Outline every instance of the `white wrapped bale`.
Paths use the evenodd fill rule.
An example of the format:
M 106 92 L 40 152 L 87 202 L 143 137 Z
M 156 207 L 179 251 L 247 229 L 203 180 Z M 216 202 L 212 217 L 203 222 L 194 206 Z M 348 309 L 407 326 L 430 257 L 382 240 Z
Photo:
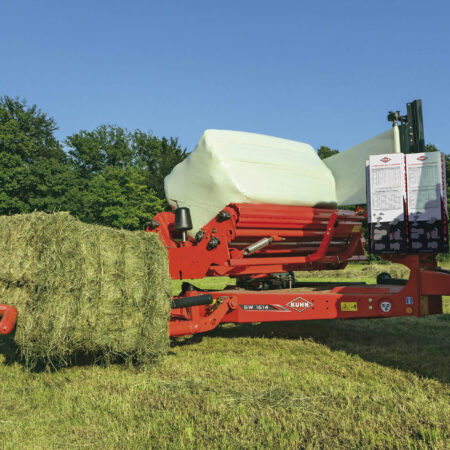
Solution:
M 323 160 L 324 164 L 332 171 L 336 185 L 336 193 L 338 205 L 345 205 L 366 204 L 366 162 L 371 155 L 377 155 L 389 153 L 400 153 L 400 144 L 398 127 L 393 127 L 387 131 L 376 136 L 337 154 Z
M 165 179 L 165 191 L 168 202 L 172 207 L 183 206 L 190 208 L 193 225 L 192 236 L 229 203 L 242 203 L 332 207 L 336 205 L 335 183 L 332 173 L 320 159 L 314 149 L 308 144 L 259 134 L 222 130 L 205 130 L 196 147 L 186 160 L 177 165 Z

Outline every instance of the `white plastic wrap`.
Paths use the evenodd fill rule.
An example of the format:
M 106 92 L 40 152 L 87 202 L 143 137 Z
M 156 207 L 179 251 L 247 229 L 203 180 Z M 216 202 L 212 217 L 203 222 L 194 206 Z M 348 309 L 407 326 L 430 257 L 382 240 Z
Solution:
M 423 221 L 430 220 L 441 220 L 442 217 L 441 200 L 447 209 L 447 193 L 445 188 L 446 184 L 445 159 L 441 152 L 431 152 L 427 153 L 415 153 L 406 155 L 407 178 L 408 190 L 408 212 L 411 220 Z
M 193 226 L 189 234 L 193 235 L 229 203 L 261 203 L 306 206 L 327 206 L 334 207 L 336 203 L 335 182 L 331 172 L 310 145 L 289 140 L 251 133 L 222 130 L 206 130 L 202 136 L 193 152 L 165 178 L 165 191 L 168 202 L 172 207 L 185 206 L 190 208 Z
M 400 149 L 399 132 L 398 127 L 393 127 L 387 131 L 368 140 L 330 157 L 325 159 L 324 162 L 332 172 L 335 179 L 337 201 L 338 205 L 345 205 L 366 204 L 366 163 L 370 155 L 377 155 L 391 153 L 398 153 Z

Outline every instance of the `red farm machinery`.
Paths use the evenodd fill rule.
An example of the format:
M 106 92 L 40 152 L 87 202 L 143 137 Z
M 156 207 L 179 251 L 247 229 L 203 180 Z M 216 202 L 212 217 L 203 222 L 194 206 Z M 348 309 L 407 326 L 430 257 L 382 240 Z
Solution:
M 185 210 L 158 214 L 148 227 L 148 231 L 158 233 L 169 254 L 170 274 L 173 279 L 196 279 L 215 276 L 228 276 L 236 279 L 236 284 L 219 291 L 199 289 L 189 282 L 183 282 L 181 294 L 173 299 L 169 331 L 172 337 L 211 331 L 221 323 L 241 323 L 291 321 L 321 319 L 347 319 L 404 316 L 420 316 L 442 313 L 442 295 L 450 295 L 450 272 L 438 269 L 435 254 L 385 255 L 390 261 L 406 265 L 410 270 L 409 280 L 396 280 L 386 275 L 379 277 L 379 284 L 371 286 L 360 283 L 324 283 L 295 281 L 294 271 L 342 269 L 350 262 L 364 257 L 363 221 L 365 217 L 364 211 L 357 212 L 289 206 L 267 205 L 230 204 L 202 229 L 196 240 L 183 240 L 182 235 L 189 225 Z
M 423 316 L 442 313 L 442 295 L 450 295 L 450 272 L 439 268 L 437 262 L 437 252 L 403 251 L 384 252 L 380 255 L 383 259 L 407 266 L 410 271 L 409 280 L 395 279 L 386 274 L 379 274 L 376 286 L 358 282 L 319 282 L 301 281 L 299 274 L 304 271 L 344 269 L 350 261 L 365 259 L 365 245 L 364 230 L 368 214 L 364 209 L 346 210 L 273 204 L 230 203 L 192 237 L 186 233 L 193 228 L 188 207 L 179 207 L 173 212 L 162 212 L 155 216 L 145 231 L 157 234 L 168 253 L 171 279 L 184 280 L 181 292 L 173 298 L 169 329 L 170 337 L 183 336 L 210 331 L 222 323 L 249 323 L 333 319 L 382 318 L 404 316 Z M 400 121 L 401 148 L 404 153 L 423 152 L 423 135 L 420 103 L 408 104 L 408 116 L 391 113 L 388 117 L 396 125 Z M 206 290 L 198 288 L 192 280 L 223 275 L 236 280 L 223 290 Z M 0 333 L 8 334 L 14 327 L 18 313 L 13 306 L 0 305 Z M 443 204 L 443 237 L 448 249 L 448 236 L 446 208 Z

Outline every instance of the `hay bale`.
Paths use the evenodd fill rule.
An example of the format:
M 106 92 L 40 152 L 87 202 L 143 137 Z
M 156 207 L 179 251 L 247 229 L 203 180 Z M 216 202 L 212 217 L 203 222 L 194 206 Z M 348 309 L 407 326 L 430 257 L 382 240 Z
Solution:
M 19 313 L 14 339 L 27 365 L 32 366 L 41 359 L 48 364 L 67 365 L 75 355 L 82 353 L 96 355 L 102 360 L 131 359 L 139 363 L 146 362 L 166 352 L 169 344 L 168 332 L 169 304 L 171 289 L 166 252 L 157 235 L 143 232 L 133 232 L 82 223 L 66 213 L 46 214 L 31 214 L 0 217 L 0 302 L 14 305 Z

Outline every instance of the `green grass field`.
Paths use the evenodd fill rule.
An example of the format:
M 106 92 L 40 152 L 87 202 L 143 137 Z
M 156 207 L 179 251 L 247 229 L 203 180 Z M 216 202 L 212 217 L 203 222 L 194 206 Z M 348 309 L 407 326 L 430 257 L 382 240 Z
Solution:
M 169 355 L 153 366 L 141 368 L 120 365 L 73 367 L 55 372 L 29 373 L 17 363 L 0 365 L 1 387 L 0 431 L 2 448 L 86 448 L 313 448 L 450 448 L 450 300 L 445 299 L 445 315 L 422 318 L 400 318 L 377 320 L 329 321 L 233 326 L 224 326 L 204 336 L 175 340 Z M 371 267 L 353 266 L 338 275 L 343 279 L 361 280 L 373 283 L 376 271 L 398 271 L 394 266 Z M 222 287 L 229 280 L 199 280 L 200 287 Z

